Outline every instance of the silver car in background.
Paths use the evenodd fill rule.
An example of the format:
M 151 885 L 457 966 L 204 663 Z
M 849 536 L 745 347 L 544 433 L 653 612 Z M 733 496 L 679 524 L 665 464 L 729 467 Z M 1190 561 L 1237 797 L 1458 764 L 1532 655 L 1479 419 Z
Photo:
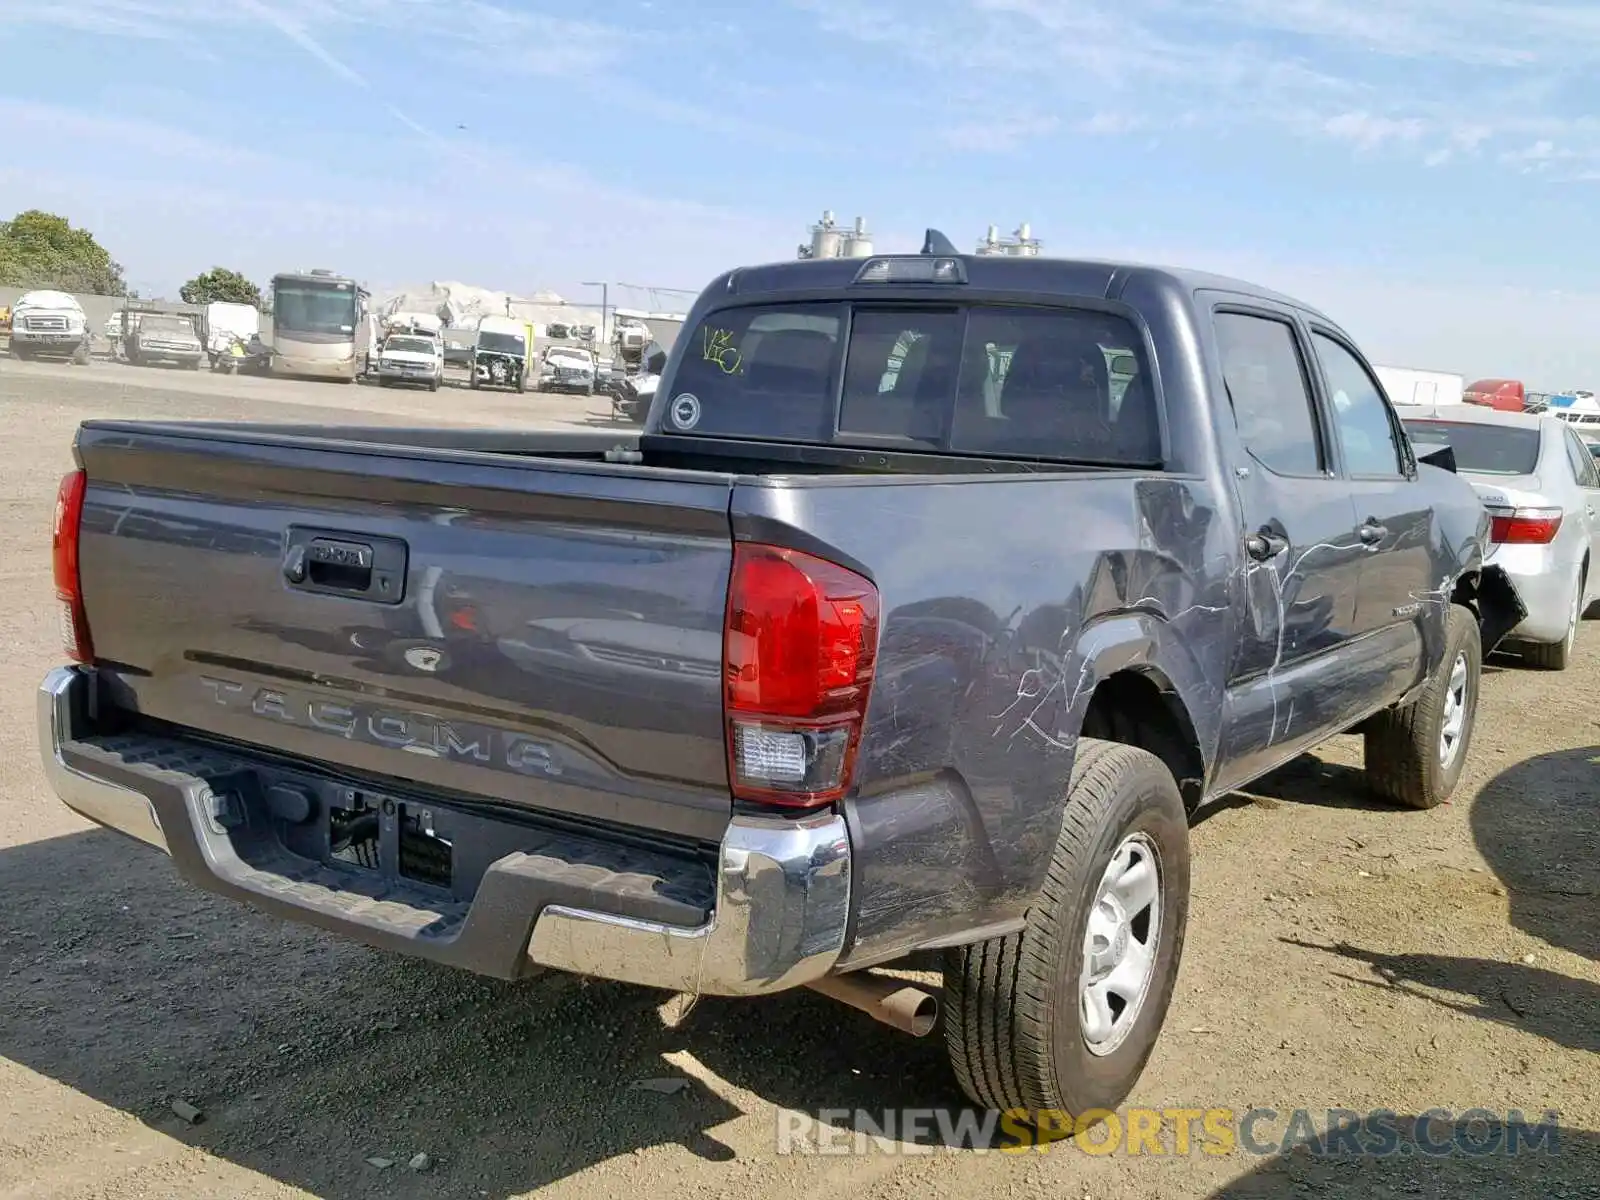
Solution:
M 1594 613 L 1600 598 L 1600 465 L 1571 425 L 1554 416 L 1499 411 L 1470 405 L 1451 405 L 1404 413 L 1404 424 L 1420 456 L 1448 443 L 1454 454 L 1457 472 L 1475 487 L 1492 519 L 1489 561 L 1501 567 L 1513 579 L 1528 613 L 1503 646 L 1543 669 L 1562 670 L 1570 663 L 1579 620 Z

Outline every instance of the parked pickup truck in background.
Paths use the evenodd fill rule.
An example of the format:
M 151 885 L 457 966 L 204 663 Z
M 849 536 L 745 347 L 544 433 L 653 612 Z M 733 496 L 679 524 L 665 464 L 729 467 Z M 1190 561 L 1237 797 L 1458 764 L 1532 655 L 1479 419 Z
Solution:
M 791 262 L 731 271 L 705 289 L 672 351 L 642 432 L 575 434 L 93 421 L 82 425 L 57 509 L 55 577 L 71 664 L 49 674 L 38 707 L 45 767 L 62 800 L 81 814 L 167 851 L 186 880 L 267 911 L 393 950 L 501 978 L 557 969 L 692 994 L 754 996 L 807 985 L 920 1035 L 934 1026 L 936 996 L 871 970 L 917 951 L 944 950 L 945 1037 L 959 1082 L 976 1103 L 1037 1112 L 1113 1107 L 1135 1083 L 1164 1023 L 1189 909 L 1188 814 L 1339 733 L 1361 731 L 1372 790 L 1402 807 L 1437 806 L 1456 786 L 1473 735 L 1481 655 L 1523 617 L 1516 591 L 1483 559 L 1489 518 L 1468 484 L 1419 461 L 1366 361 L 1336 323 L 1303 305 L 1241 282 L 1183 271 L 1035 258 L 963 256 L 933 231 L 921 255 Z
M 44 289 L 25 293 L 16 300 L 10 309 L 9 355 L 19 360 L 32 358 L 67 360 L 77 365 L 89 363 L 92 338 L 84 311 L 75 297 L 66 292 Z
M 385 387 L 401 385 L 426 387 L 430 392 L 437 391 L 442 384 L 444 371 L 443 342 L 438 336 L 391 333 L 384 338 L 377 356 L 376 372 L 378 384 Z

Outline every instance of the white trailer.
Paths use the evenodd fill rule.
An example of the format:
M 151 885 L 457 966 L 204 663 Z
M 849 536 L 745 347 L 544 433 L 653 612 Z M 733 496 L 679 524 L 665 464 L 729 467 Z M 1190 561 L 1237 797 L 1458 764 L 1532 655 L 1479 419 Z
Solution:
M 261 333 L 261 314 L 253 305 L 216 301 L 206 303 L 201 317 L 206 351 L 214 366 L 218 357 L 229 353 L 233 340 L 248 344 Z
M 1389 366 L 1374 366 L 1379 381 L 1391 402 L 1397 406 L 1432 406 L 1464 403 L 1465 376 L 1449 372 Z

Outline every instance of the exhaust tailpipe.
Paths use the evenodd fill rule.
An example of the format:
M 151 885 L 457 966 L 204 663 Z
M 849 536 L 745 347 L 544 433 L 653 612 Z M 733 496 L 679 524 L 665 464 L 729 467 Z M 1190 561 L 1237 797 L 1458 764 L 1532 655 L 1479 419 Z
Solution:
M 863 972 L 826 976 L 807 985 L 813 990 L 858 1009 L 885 1024 L 917 1037 L 924 1037 L 934 1029 L 938 1015 L 938 1001 L 934 995 L 902 980 Z

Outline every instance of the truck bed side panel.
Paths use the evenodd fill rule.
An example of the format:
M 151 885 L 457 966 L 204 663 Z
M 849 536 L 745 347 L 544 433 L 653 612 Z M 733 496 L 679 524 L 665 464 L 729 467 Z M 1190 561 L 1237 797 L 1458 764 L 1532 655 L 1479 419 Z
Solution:
M 353 447 L 210 431 L 176 435 L 134 426 L 87 427 L 78 450 L 90 477 L 81 547 L 86 605 L 109 698 L 139 714 L 342 768 L 597 822 L 615 822 L 707 842 L 720 838 L 730 811 L 721 722 L 721 627 L 731 555 L 726 482 L 715 476 L 646 478 L 595 465 L 528 462 L 481 454 Z M 388 604 L 294 589 L 283 572 L 290 527 L 332 531 L 349 539 L 398 538 L 407 550 L 403 602 Z
M 859 767 L 860 796 L 849 806 L 856 852 L 855 949 L 865 955 L 877 944 L 936 938 L 1017 917 L 1037 890 L 1056 838 L 1079 724 L 1098 678 L 1122 666 L 1144 667 L 1183 697 L 1205 753 L 1215 751 L 1235 618 L 1237 533 L 1207 505 L 1204 485 L 1185 478 L 1087 474 L 948 482 L 883 480 L 736 488 L 733 507 L 735 536 L 769 540 L 810 536 L 854 560 L 873 575 L 882 593 L 883 632 Z

